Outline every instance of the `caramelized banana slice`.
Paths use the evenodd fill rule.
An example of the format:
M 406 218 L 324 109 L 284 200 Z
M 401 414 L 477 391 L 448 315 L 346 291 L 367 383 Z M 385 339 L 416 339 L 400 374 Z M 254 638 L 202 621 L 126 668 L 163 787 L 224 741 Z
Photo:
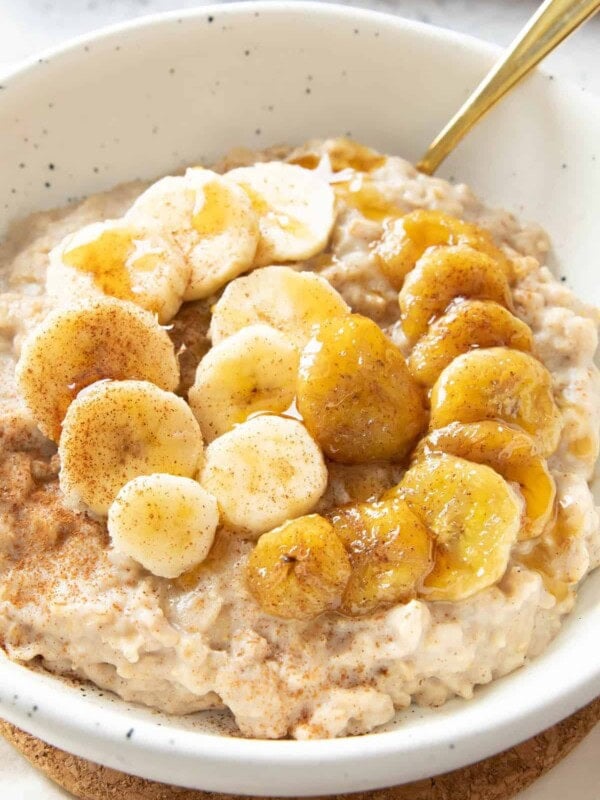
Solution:
M 437 210 L 418 209 L 398 219 L 390 220 L 386 223 L 383 236 L 374 251 L 380 267 L 394 288 L 400 289 L 406 276 L 429 247 L 444 246 L 466 245 L 489 256 L 500 264 L 508 275 L 510 270 L 510 262 L 494 243 L 491 235 L 488 231 Z
M 508 308 L 513 307 L 508 281 L 503 267 L 491 257 L 468 246 L 461 245 L 452 247 L 434 248 L 425 252 L 407 277 L 399 294 L 399 301 L 402 327 L 409 341 L 414 342 L 425 333 L 433 320 L 444 312 L 454 299 L 460 297 L 494 301 Z
M 308 620 L 338 606 L 351 571 L 349 559 L 342 543 L 335 534 L 332 525 L 321 516 L 313 514 L 290 521 L 271 531 L 262 535 L 248 560 L 246 575 L 248 588 L 264 611 L 272 615 L 289 619 Z
M 558 444 L 561 430 L 561 417 L 553 397 L 550 372 L 530 354 L 502 347 L 470 351 L 458 357 L 444 369 L 432 390 L 430 428 L 435 429 L 443 427 L 455 421 L 464 422 L 477 422 L 485 419 L 500 420 L 517 425 L 533 437 L 539 454 L 547 456 L 554 452 Z
M 320 324 L 302 354 L 297 389 L 297 406 L 309 431 L 332 460 L 347 463 L 355 463 L 402 458 L 410 450 L 425 422 L 421 391 L 410 374 L 400 352 L 372 320 L 355 314 L 330 319 Z
M 519 533 L 522 505 L 521 500 L 507 482 L 490 467 L 445 454 L 434 454 L 416 463 L 405 474 L 400 484 L 383 497 L 401 495 L 434 535 L 436 544 L 433 569 L 425 579 L 421 593 L 429 600 L 457 601 L 467 598 L 500 580 L 506 569 L 512 547 Z
M 408 361 L 410 371 L 418 381 L 429 388 L 433 385 L 444 368 L 457 356 L 472 349 L 503 346 L 529 352 L 534 344 L 530 328 L 501 305 L 492 301 L 465 300 L 451 305 L 444 315 L 433 323 L 426 334 L 417 342 Z
M 329 515 L 335 532 L 343 543 L 350 558 L 352 573 L 344 593 L 340 610 L 349 615 L 361 615 L 371 612 L 380 607 L 408 601 L 416 596 L 424 578 L 432 568 L 432 540 L 425 526 L 411 511 L 407 504 L 398 498 L 382 502 L 345 505 L 333 510 Z
M 496 421 L 484 421 L 467 424 L 454 423 L 432 432 L 420 444 L 414 459 L 419 460 L 434 452 L 442 452 L 490 466 L 507 480 L 518 484 L 525 501 L 525 508 L 519 536 L 520 540 L 535 538 L 541 534 L 553 515 L 556 486 L 545 460 L 536 454 L 535 442 L 530 436 L 522 431 Z

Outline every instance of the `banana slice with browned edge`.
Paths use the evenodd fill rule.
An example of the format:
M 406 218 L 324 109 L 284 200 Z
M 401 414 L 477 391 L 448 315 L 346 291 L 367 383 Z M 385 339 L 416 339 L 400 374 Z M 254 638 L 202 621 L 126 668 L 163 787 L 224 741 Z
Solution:
M 289 521 L 277 528 L 261 536 L 249 558 L 246 573 L 248 588 L 265 612 L 287 619 L 309 620 L 327 611 L 338 607 L 351 571 L 349 559 L 343 545 L 334 532 L 331 523 L 319 515 L 313 514 Z
M 487 419 L 503 421 L 518 426 L 534 438 L 539 455 L 548 456 L 556 450 L 561 432 L 561 416 L 553 397 L 551 375 L 544 365 L 530 354 L 503 347 L 470 351 L 454 359 L 443 371 L 432 389 L 430 429 L 442 428 L 453 422 L 477 422 Z
M 472 349 L 504 346 L 524 351 L 531 351 L 533 346 L 533 336 L 529 327 L 505 308 L 497 303 L 491 301 L 469 300 L 462 300 L 451 304 L 443 315 L 433 322 L 426 333 L 416 343 L 408 360 L 408 365 L 411 372 L 418 381 L 429 388 L 434 384 L 442 371 L 454 358 Z
M 409 341 L 413 343 L 426 333 L 431 323 L 445 312 L 452 301 L 459 297 L 494 301 L 507 308 L 512 309 L 512 298 L 504 267 L 488 255 L 465 245 L 436 248 L 426 251 L 406 278 L 399 294 L 400 317 L 403 330 Z
M 333 526 L 335 533 L 343 543 L 349 555 L 352 571 L 343 595 L 340 609 L 342 613 L 356 616 L 414 598 L 432 567 L 432 538 L 424 525 L 403 500 L 394 498 L 385 501 L 346 505 L 334 509 L 327 515 Z
M 500 249 L 494 244 L 491 234 L 485 229 L 452 216 L 438 210 L 417 209 L 397 219 L 388 220 L 385 224 L 383 236 L 374 249 L 378 264 L 392 285 L 397 289 L 401 288 L 405 278 L 428 248 L 433 247 L 466 245 L 473 249 L 486 254 L 501 265 L 509 277 L 512 266 Z
M 401 497 L 432 533 L 435 541 L 434 564 L 432 571 L 425 578 L 421 593 L 427 600 L 460 601 L 500 581 L 507 567 L 511 550 L 519 533 L 522 509 L 522 500 L 506 481 L 490 467 L 446 454 L 432 454 L 413 465 L 405 474 L 400 484 L 385 495 L 383 499 Z
M 400 460 L 406 456 L 425 424 L 422 391 L 410 374 L 399 350 L 371 319 L 355 314 L 332 318 L 321 323 L 302 353 L 297 390 L 297 406 L 309 431 L 332 460 L 347 463 L 360 463 L 381 460 Z
M 534 538 L 540 535 L 554 516 L 554 503 L 556 495 L 556 485 L 545 460 L 537 454 L 534 439 L 523 431 L 497 421 L 488 420 L 474 423 L 454 423 L 432 432 L 420 442 L 414 456 L 415 461 L 434 453 L 442 452 L 490 466 L 508 481 L 518 484 L 525 501 L 524 515 L 519 536 L 521 540 Z

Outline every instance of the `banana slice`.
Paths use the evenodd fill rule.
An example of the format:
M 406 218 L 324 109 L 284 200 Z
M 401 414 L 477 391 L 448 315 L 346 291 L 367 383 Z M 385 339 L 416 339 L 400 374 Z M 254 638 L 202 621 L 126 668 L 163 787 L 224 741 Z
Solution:
M 203 561 L 211 549 L 219 519 L 217 501 L 195 481 L 189 478 L 157 473 L 135 478 L 123 486 L 108 510 L 107 526 L 114 548 L 139 562 L 144 568 L 159 577 L 175 578 Z
M 50 313 L 42 323 L 31 332 L 24 342 L 16 369 L 16 375 L 19 391 L 43 433 L 54 441 L 58 441 L 64 417 L 70 404 L 81 389 L 99 380 L 109 378 L 120 380 L 128 378 L 149 381 L 166 390 L 175 390 L 179 381 L 179 369 L 173 346 L 166 331 L 160 327 L 152 315 L 129 303 L 107 298 L 103 298 L 77 307 L 57 310 Z
M 60 487 L 69 506 L 78 508 L 82 503 L 98 515 L 106 514 L 120 489 L 135 477 L 161 472 L 187 477 L 195 476 L 202 461 L 202 436 L 197 422 L 184 400 L 147 381 L 122 381 L 101 381 L 80 392 L 67 411 L 59 444 L 60 470 Z
M 212 494 L 216 496 L 224 518 L 227 523 L 252 535 L 257 535 L 310 511 L 324 492 L 327 484 L 327 471 L 321 452 L 302 424 L 297 421 L 272 415 L 263 415 L 247 421 L 212 442 L 206 450 L 206 462 L 201 474 L 201 483 Z
M 169 238 L 122 220 L 110 220 L 103 222 L 93 223 L 68 236 L 50 252 L 46 283 L 47 293 L 65 306 L 92 297 L 106 295 L 131 302 L 157 315 L 161 323 L 166 323 L 175 315 L 181 305 L 191 270 L 175 243 Z
M 424 581 L 421 594 L 429 600 L 458 601 L 468 597 L 500 580 L 506 570 L 512 546 L 517 538 L 520 526 L 522 502 L 510 485 L 490 467 L 445 454 L 434 454 L 418 462 L 407 471 L 398 487 L 383 497 L 400 495 L 434 535 L 436 543 L 433 568 Z
M 243 329 L 212 348 L 199 364 L 194 385 L 189 389 L 188 401 L 198 420 L 205 440 L 211 441 L 258 412 L 281 413 L 288 409 L 294 400 L 299 356 L 297 349 L 278 331 L 266 325 L 256 324 Z
M 281 266 L 270 266 L 253 272 L 247 276 L 236 279 L 229 284 L 214 307 L 209 334 L 214 345 L 250 324 L 265 323 L 285 334 L 298 349 L 302 349 L 311 336 L 313 326 L 333 316 L 339 316 L 349 312 L 349 308 L 343 299 L 324 278 L 310 271 L 298 272 L 289 267 Z
M 125 217 L 133 223 L 151 227 L 173 237 L 191 268 L 191 274 L 184 295 L 185 301 L 208 297 L 238 275 L 252 267 L 260 235 L 257 216 L 247 195 L 237 184 L 207 169 L 191 168 L 182 176 L 168 176 L 151 185 L 135 202 Z
M 418 209 L 398 219 L 388 220 L 385 224 L 383 236 L 374 249 L 375 256 L 381 269 L 395 289 L 400 289 L 405 278 L 429 247 L 466 245 L 489 256 L 502 266 L 508 278 L 511 272 L 510 262 L 495 245 L 489 232 L 479 227 L 437 210 Z
M 345 463 L 361 463 L 380 460 L 400 460 L 407 454 L 426 423 L 421 389 L 410 374 L 401 353 L 372 320 L 356 314 L 347 314 L 322 322 L 315 330 L 314 335 L 302 353 L 297 390 L 297 406 L 309 431 L 332 460 Z
M 316 255 L 326 247 L 335 220 L 334 201 L 334 192 L 327 182 L 313 172 L 296 165 L 275 161 L 234 169 L 226 174 L 227 178 L 238 183 L 247 194 L 259 218 L 260 238 L 254 262 L 256 266 L 263 266 L 279 262 L 300 261 Z
M 340 612 L 354 616 L 370 613 L 380 607 L 407 601 L 415 597 L 425 577 L 432 568 L 432 539 L 427 529 L 403 500 L 394 498 L 386 501 L 348 505 L 337 508 L 328 514 L 335 533 L 342 541 L 350 558 L 352 572 L 343 595 Z
M 491 467 L 508 481 L 518 484 L 525 501 L 524 515 L 519 536 L 520 540 L 535 538 L 541 534 L 554 515 L 554 504 L 556 493 L 556 485 L 544 459 L 537 455 L 535 442 L 532 437 L 520 430 L 496 421 L 483 421 L 468 424 L 454 423 L 434 431 L 420 443 L 415 455 L 415 461 L 434 452 L 443 452 Z
M 539 455 L 548 456 L 556 450 L 561 432 L 561 416 L 553 397 L 551 376 L 547 369 L 530 354 L 502 347 L 470 351 L 458 357 L 444 369 L 432 390 L 430 428 L 435 429 L 444 427 L 452 422 L 476 422 L 487 419 L 499 420 L 516 425 L 531 435 L 536 443 Z
M 246 575 L 248 588 L 266 613 L 288 619 L 308 620 L 339 606 L 342 594 L 350 575 L 350 563 L 343 545 L 334 533 L 332 526 L 327 520 L 315 514 L 290 521 L 261 536 L 248 561 Z
M 429 388 L 433 385 L 444 368 L 457 356 L 472 349 L 499 346 L 505 346 L 524 351 L 531 351 L 533 344 L 533 337 L 530 328 L 501 305 L 490 301 L 466 300 L 452 304 L 443 316 L 432 323 L 428 331 L 415 345 L 408 360 L 408 366 L 416 379 Z
M 407 275 L 399 295 L 402 328 L 410 342 L 414 342 L 424 334 L 433 320 L 444 312 L 455 298 L 473 298 L 494 301 L 510 309 L 512 302 L 508 281 L 503 267 L 493 258 L 468 246 L 461 246 L 433 248 L 425 252 L 411 272 Z

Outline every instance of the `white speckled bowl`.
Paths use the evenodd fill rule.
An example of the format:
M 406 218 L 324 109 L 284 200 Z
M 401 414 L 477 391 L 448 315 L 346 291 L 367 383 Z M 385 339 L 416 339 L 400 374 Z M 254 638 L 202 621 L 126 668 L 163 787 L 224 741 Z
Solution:
M 476 40 L 387 16 L 335 6 L 272 2 L 218 6 L 148 18 L 79 39 L 0 79 L 0 229 L 15 217 L 140 176 L 151 177 L 188 163 L 214 158 L 231 146 L 294 142 L 321 135 L 347 133 L 378 148 L 415 159 L 493 61 L 497 50 Z M 269 795 L 302 795 L 361 790 L 398 783 L 449 770 L 506 748 L 566 716 L 600 692 L 600 572 L 585 582 L 577 607 L 552 646 L 535 662 L 479 691 L 471 702 L 453 701 L 440 710 L 403 712 L 388 730 L 364 737 L 312 742 L 243 740 L 219 734 L 212 718 L 167 718 L 0 659 L 0 716 L 66 750 L 107 765 L 161 781 L 223 792 Z M 542 222 L 553 235 L 557 267 L 583 298 L 600 301 L 598 201 L 600 194 L 600 103 L 574 87 L 538 73 L 495 110 L 441 170 L 471 184 L 488 202 L 505 205 L 525 217 Z

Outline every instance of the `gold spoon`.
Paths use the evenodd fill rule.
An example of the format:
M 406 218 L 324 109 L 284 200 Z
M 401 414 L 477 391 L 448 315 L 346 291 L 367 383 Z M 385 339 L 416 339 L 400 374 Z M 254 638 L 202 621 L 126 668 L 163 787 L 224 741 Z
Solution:
M 431 175 L 482 116 L 488 111 L 515 85 L 570 34 L 600 9 L 600 0 L 545 0 L 501 58 L 434 140 L 417 166 L 421 172 Z

